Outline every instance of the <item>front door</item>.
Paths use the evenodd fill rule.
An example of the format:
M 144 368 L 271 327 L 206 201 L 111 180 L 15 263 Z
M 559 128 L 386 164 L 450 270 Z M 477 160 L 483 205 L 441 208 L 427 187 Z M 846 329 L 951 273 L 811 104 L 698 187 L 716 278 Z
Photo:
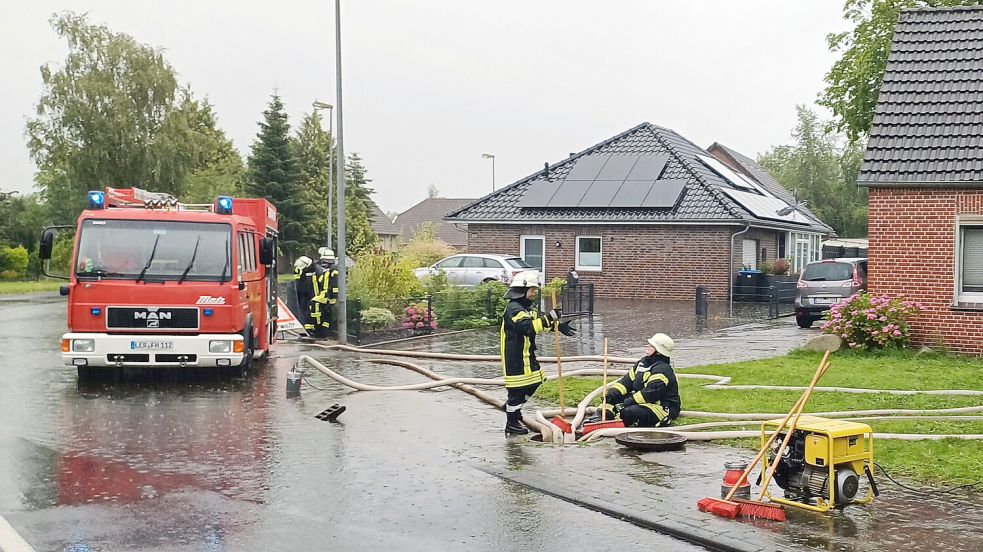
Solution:
M 542 274 L 545 280 L 545 240 L 544 236 L 539 236 L 525 235 L 520 237 L 520 257 Z
M 742 260 L 742 265 L 750 269 L 757 269 L 757 241 L 750 239 L 743 239 Z

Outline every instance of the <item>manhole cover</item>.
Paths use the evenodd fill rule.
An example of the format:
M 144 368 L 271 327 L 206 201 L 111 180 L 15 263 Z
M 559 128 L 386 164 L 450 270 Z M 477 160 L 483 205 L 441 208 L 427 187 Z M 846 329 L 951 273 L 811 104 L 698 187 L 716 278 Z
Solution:
M 616 442 L 624 446 L 634 450 L 645 451 L 662 451 L 679 450 L 683 448 L 687 440 L 685 436 L 670 432 L 643 432 L 639 431 L 619 434 L 615 438 Z

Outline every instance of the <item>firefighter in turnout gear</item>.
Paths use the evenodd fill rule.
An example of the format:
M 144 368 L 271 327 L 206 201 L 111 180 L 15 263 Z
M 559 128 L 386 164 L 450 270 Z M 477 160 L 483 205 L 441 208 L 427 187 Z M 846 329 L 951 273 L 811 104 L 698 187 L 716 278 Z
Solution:
M 297 315 L 300 321 L 309 332 L 313 327 L 308 310 L 308 306 L 314 294 L 311 279 L 307 276 L 307 272 L 311 269 L 312 261 L 309 257 L 301 256 L 295 261 L 293 274 L 298 309 Z
M 336 304 L 339 292 L 338 285 L 339 272 L 337 269 L 337 263 L 334 251 L 328 247 L 322 247 L 318 249 L 319 256 L 318 265 L 324 269 L 326 281 L 324 282 L 323 286 L 327 293 L 328 301 L 330 305 Z
M 681 405 L 676 377 L 670 363 L 670 359 L 674 348 L 674 341 L 664 333 L 657 333 L 647 340 L 648 344 L 647 355 L 634 364 L 627 374 L 611 385 L 606 395 L 607 411 L 606 419 L 611 420 L 620 417 L 626 427 L 666 427 L 679 416 Z M 600 408 L 598 412 L 593 421 L 600 421 Z
M 305 324 L 305 328 L 310 336 L 317 338 L 327 337 L 330 325 L 329 314 L 329 309 L 326 283 L 328 278 L 325 270 L 319 264 L 314 263 L 303 276 L 309 281 L 312 291 L 312 295 L 308 304 L 310 320 Z
M 507 418 L 505 429 L 506 436 L 522 435 L 530 432 L 522 423 L 521 408 L 545 379 L 536 357 L 536 335 L 550 331 L 562 315 L 559 307 L 545 314 L 540 314 L 532 304 L 539 286 L 539 273 L 535 271 L 524 271 L 515 275 L 505 296 L 509 301 L 504 313 L 500 330 L 500 346 L 507 396 L 505 407 Z M 559 324 L 559 331 L 568 336 L 576 335 L 568 320 Z

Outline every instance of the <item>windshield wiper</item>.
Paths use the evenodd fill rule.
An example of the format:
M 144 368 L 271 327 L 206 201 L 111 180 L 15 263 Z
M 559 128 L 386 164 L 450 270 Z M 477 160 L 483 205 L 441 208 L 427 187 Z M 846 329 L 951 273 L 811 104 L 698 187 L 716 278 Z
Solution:
M 149 258 L 147 262 L 137 277 L 135 281 L 140 282 L 144 277 L 147 271 L 151 265 L 154 258 L 161 234 L 158 234 L 155 240 L 153 248 Z
M 178 284 L 181 284 L 185 279 L 192 268 L 195 261 L 200 242 L 200 233 L 197 237 L 195 246 L 193 252 L 193 254 L 187 266 L 178 281 Z
M 220 284 L 225 282 L 225 275 L 230 263 L 229 248 L 229 240 L 227 237 L 225 244 L 225 261 L 220 278 Z M 231 282 L 231 276 L 230 279 Z

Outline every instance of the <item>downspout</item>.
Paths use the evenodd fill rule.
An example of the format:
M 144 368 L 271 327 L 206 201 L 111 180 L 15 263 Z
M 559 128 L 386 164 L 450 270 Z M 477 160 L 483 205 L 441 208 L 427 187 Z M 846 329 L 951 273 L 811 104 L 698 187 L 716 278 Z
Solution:
M 738 235 L 743 234 L 748 232 L 750 228 L 750 222 L 747 222 L 744 230 L 732 234 L 730 241 L 730 254 L 728 272 L 729 270 L 729 287 L 728 291 L 729 299 L 729 317 L 733 319 L 733 266 L 734 238 Z

